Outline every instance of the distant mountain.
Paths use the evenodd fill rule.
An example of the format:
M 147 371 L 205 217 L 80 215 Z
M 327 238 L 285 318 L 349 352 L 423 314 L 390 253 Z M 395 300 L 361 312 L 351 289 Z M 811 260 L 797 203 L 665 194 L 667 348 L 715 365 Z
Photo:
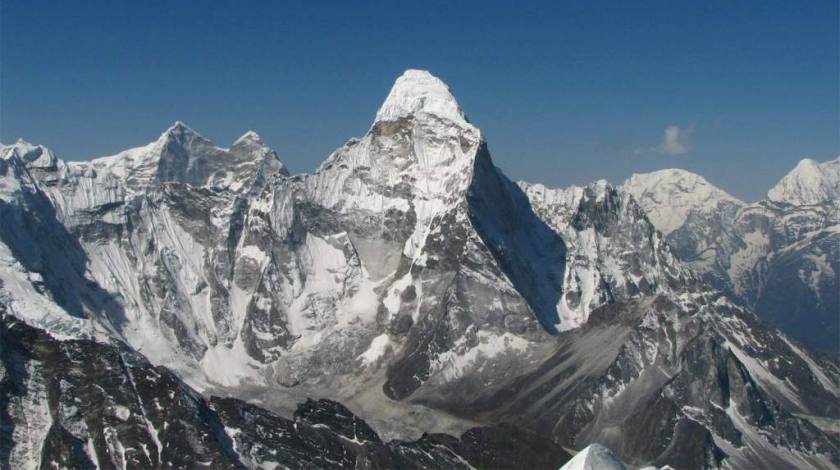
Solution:
M 623 189 L 632 194 L 645 211 L 649 219 L 664 235 L 668 235 L 685 224 L 691 214 L 712 214 L 716 212 L 732 213 L 747 204 L 711 184 L 699 175 L 679 169 L 667 169 L 645 174 L 634 174 L 623 184 Z
M 367 133 L 335 150 L 313 174 L 288 175 L 274 152 L 249 133 L 225 150 L 178 122 L 150 145 L 86 162 L 63 162 L 46 149 L 20 142 L 3 148 L 0 169 L 0 294 L 10 338 L 37 338 L 2 343 L 11 356 L 0 371 L 2 426 L 0 460 L 16 468 L 45 466 L 70 454 L 109 466 L 152 467 L 181 457 L 217 466 L 325 466 L 379 468 L 469 464 L 478 468 L 558 467 L 570 457 L 559 446 L 576 450 L 598 441 L 628 464 L 678 467 L 829 467 L 840 464 L 840 438 L 831 430 L 840 417 L 840 369 L 833 359 L 811 354 L 706 283 L 678 257 L 630 193 L 602 182 L 562 190 L 511 181 L 493 165 L 484 135 L 467 118 L 444 83 L 426 71 L 409 70 L 397 80 Z M 133 390 L 132 378 L 167 382 L 148 392 Z M 166 434 L 169 411 L 189 429 Z M 77 396 L 84 401 L 64 414 L 56 403 Z M 137 425 L 130 435 L 111 413 Z M 688 224 L 695 212 L 683 209 Z
M 822 163 L 804 159 L 768 193 L 768 199 L 751 204 L 741 202 L 705 181 L 701 177 L 682 170 L 665 170 L 643 175 L 634 175 L 622 186 L 637 199 L 654 225 L 661 230 L 680 258 L 702 275 L 713 285 L 754 310 L 760 317 L 812 347 L 836 354 L 840 345 L 840 205 L 840 158 Z
M 840 156 L 832 160 L 820 163 L 810 159 L 804 159 L 772 189 L 768 193 L 768 199 L 778 203 L 784 203 L 798 206 L 809 205 L 816 205 L 836 201 L 840 198 Z

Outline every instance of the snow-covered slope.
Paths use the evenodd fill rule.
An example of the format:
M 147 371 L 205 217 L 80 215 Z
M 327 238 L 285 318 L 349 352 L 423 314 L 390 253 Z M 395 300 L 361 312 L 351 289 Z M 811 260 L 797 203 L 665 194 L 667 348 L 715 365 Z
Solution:
M 836 201 L 840 196 L 840 156 L 832 160 L 820 162 L 810 159 L 802 159 L 793 170 L 780 180 L 778 184 L 768 191 L 767 196 L 770 201 L 790 204 L 799 206 L 804 205 L 814 205 L 830 201 Z
M 591 444 L 578 453 L 568 462 L 559 469 L 561 470 L 624 470 L 627 468 L 621 460 L 609 449 L 598 444 Z
M 747 462 L 780 445 L 785 450 L 770 462 L 817 464 L 840 459 L 836 439 L 810 423 L 836 419 L 837 368 L 755 324 L 749 312 L 737 309 L 683 265 L 628 192 L 602 182 L 564 190 L 510 181 L 494 166 L 482 133 L 465 118 L 447 86 L 426 71 L 408 71 L 396 82 L 366 134 L 339 147 L 313 174 L 287 175 L 275 155 L 250 132 L 225 150 L 178 123 L 148 146 L 88 162 L 65 163 L 45 150 L 4 146 L 0 170 L 0 201 L 2 257 L 0 294 L 14 316 L 57 337 L 116 338 L 206 394 L 223 394 L 256 401 L 274 412 L 291 414 L 305 396 L 342 400 L 386 437 L 416 437 L 424 431 L 460 432 L 480 424 L 518 421 L 520 427 L 575 449 L 601 439 L 631 464 L 677 462 L 690 466 Z M 706 397 L 718 394 L 717 406 L 738 411 L 722 416 Z M 495 446 L 507 445 L 511 437 L 493 435 Z M 627 445 L 615 446 L 620 436 L 632 436 Z M 619 427 L 622 410 L 633 415 Z
M 840 306 L 840 208 L 838 171 L 840 159 L 820 163 L 804 159 L 769 192 L 770 199 L 751 204 L 742 203 L 707 183 L 700 177 L 681 170 L 667 170 L 631 177 L 623 186 L 639 201 L 653 224 L 662 231 L 679 257 L 712 284 L 742 303 L 755 309 L 756 313 L 805 343 L 833 353 L 840 342 L 840 329 L 836 314 Z M 675 184 L 675 174 L 679 182 L 695 182 Z

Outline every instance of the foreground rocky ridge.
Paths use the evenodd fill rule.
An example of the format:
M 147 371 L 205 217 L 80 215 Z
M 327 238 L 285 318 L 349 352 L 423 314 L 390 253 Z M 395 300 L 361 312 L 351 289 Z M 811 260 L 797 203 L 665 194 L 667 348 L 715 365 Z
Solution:
M 119 343 L 108 344 L 87 340 L 60 341 L 7 315 L 0 306 L 0 411 L 3 417 L 0 463 L 1 468 L 194 468 L 201 465 L 216 468 L 509 468 L 518 464 L 531 468 L 556 468 L 571 457 L 549 440 L 511 426 L 474 428 L 459 438 L 446 435 L 426 435 L 418 441 L 383 441 L 372 428 L 340 404 L 326 400 L 308 401 L 300 405 L 292 419 L 283 418 L 261 408 L 233 398 L 202 397 L 165 368 L 155 367 L 131 349 Z
M 221 149 L 178 122 L 155 142 L 125 156 L 65 164 L 46 149 L 21 143 L 3 148 L 0 164 L 0 216 L 14 222 L 0 226 L 0 298 L 12 316 L 62 339 L 119 340 L 205 394 L 231 395 L 262 404 L 270 415 L 291 417 L 305 397 L 322 397 L 345 402 L 384 436 L 413 441 L 421 431 L 446 430 L 455 435 L 479 425 L 510 423 L 572 449 L 597 441 L 611 446 L 628 464 L 670 464 L 682 467 L 764 464 L 831 466 L 840 462 L 836 429 L 839 375 L 836 362 L 815 356 L 757 322 L 751 313 L 733 304 L 683 265 L 628 192 L 601 183 L 563 190 L 513 183 L 494 167 L 481 132 L 467 120 L 446 86 L 425 71 L 408 71 L 397 82 L 367 134 L 336 150 L 314 174 L 288 176 L 276 156 L 249 133 L 228 149 Z M 514 432 L 500 428 L 478 454 L 502 452 Z M 224 402 L 229 419 L 261 413 L 240 402 Z M 240 171 L 223 173 L 212 159 L 233 159 Z M 242 445 L 268 456 L 275 438 L 265 435 L 268 443 Z M 510 449 L 539 454 L 524 440 Z M 438 449 L 437 439 L 418 443 Z

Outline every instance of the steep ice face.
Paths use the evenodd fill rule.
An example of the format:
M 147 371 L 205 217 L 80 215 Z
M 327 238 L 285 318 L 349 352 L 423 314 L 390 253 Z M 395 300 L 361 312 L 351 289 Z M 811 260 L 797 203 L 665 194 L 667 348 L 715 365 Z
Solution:
M 132 189 L 140 190 L 158 182 L 177 181 L 200 185 L 205 183 L 198 173 L 204 170 L 198 167 L 205 157 L 218 157 L 223 151 L 205 139 L 179 120 L 161 134 L 157 140 L 144 146 L 130 149 L 111 156 L 101 157 L 88 162 L 77 163 L 80 172 L 87 172 L 90 176 L 117 179 Z
M 810 159 L 802 159 L 794 169 L 780 180 L 778 184 L 768 192 L 768 197 L 771 201 L 796 205 L 813 205 L 825 202 L 837 201 L 840 196 L 840 156 L 832 160 L 820 162 Z
M 568 462 L 559 469 L 562 470 L 624 470 L 627 468 L 621 460 L 609 449 L 598 444 L 591 444 L 579 452 Z
M 447 120 L 455 124 L 463 124 L 467 122 L 464 114 L 448 87 L 443 81 L 424 70 L 407 70 L 396 82 L 376 116 L 376 121 L 394 121 L 414 115 L 427 115 Z
M 55 159 L 49 150 L 23 143 L 4 147 L 0 170 L 0 194 L 8 204 L 1 207 L 5 219 L 14 220 L 0 234 L 9 254 L 9 272 L 4 271 L 5 299 L 18 314 L 39 325 L 52 325 L 55 334 L 91 336 L 84 321 L 97 320 L 139 349 L 148 348 L 155 360 L 169 364 L 179 350 L 194 358 L 210 344 L 228 343 L 230 317 L 227 288 L 218 281 L 236 245 L 228 246 L 241 221 L 243 201 L 237 196 L 260 191 L 270 178 L 288 175 L 276 154 L 251 131 L 236 141 L 230 150 L 221 149 L 179 122 L 163 133 L 159 139 L 149 145 L 90 162 L 39 164 L 47 157 Z M 35 308 L 44 293 L 53 298 L 57 308 Z M 48 253 L 63 254 L 48 261 Z
M 742 207 L 745 203 L 714 186 L 699 175 L 679 169 L 667 169 L 645 174 L 634 174 L 623 184 L 623 189 L 633 195 L 653 223 L 665 236 L 681 226 L 692 212 L 704 213 L 717 210 L 723 203 Z
M 472 167 L 481 139 L 479 130 L 459 117 L 457 103 L 443 83 L 426 72 L 410 71 L 397 81 L 379 112 L 369 132 L 361 139 L 352 140 L 332 154 L 320 167 L 314 176 L 307 179 L 308 190 L 325 206 L 329 208 L 378 210 L 393 207 L 407 209 L 409 202 L 416 203 L 414 210 L 421 226 L 426 218 L 449 207 L 463 196 L 472 174 Z
M 344 213 L 359 212 L 365 214 L 390 214 L 392 232 L 409 234 L 407 241 L 401 239 L 403 253 L 410 258 L 415 258 L 428 235 L 433 220 L 450 211 L 462 201 L 472 178 L 474 163 L 482 140 L 479 130 L 462 119 L 456 100 L 439 79 L 424 71 L 410 70 L 397 80 L 368 132 L 363 138 L 352 140 L 334 152 L 320 167 L 314 175 L 306 175 L 304 184 L 307 198 L 321 206 Z
M 50 186 L 57 184 L 62 177 L 67 174 L 67 168 L 63 161 L 57 158 L 51 150 L 41 145 L 35 145 L 20 139 L 12 145 L 6 145 L 0 144 L 0 173 L 12 173 L 18 175 L 17 182 L 12 178 L 7 178 L 0 182 L 0 193 L 14 190 L 11 188 L 19 188 L 21 184 L 31 186 L 40 184 Z

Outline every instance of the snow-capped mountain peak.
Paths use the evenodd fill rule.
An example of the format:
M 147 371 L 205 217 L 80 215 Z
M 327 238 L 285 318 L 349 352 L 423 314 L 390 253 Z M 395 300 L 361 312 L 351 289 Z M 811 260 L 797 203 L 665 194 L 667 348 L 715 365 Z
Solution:
M 460 124 L 464 124 L 468 122 L 456 100 L 445 83 L 427 71 L 410 69 L 397 79 L 385 101 L 377 113 L 376 121 L 395 121 L 413 115 L 417 116 L 424 114 L 431 115 Z
M 795 205 L 813 205 L 837 198 L 840 194 L 840 155 L 832 160 L 821 162 L 808 158 L 801 160 L 792 171 L 783 177 L 768 193 L 768 200 Z
M 479 129 L 468 122 L 446 84 L 428 72 L 419 70 L 408 70 L 396 80 L 368 132 L 361 139 L 352 139 L 334 152 L 318 169 L 313 183 L 318 189 L 320 202 L 330 207 L 369 206 L 371 194 L 386 204 L 402 206 L 407 202 L 419 216 L 417 226 L 424 226 L 425 220 L 461 201 L 472 178 L 474 163 L 480 154 L 483 140 Z M 359 187 L 357 197 L 350 197 L 342 192 L 346 186 Z
M 187 141 L 195 139 L 206 140 L 203 136 L 181 121 L 175 121 L 171 126 L 162 133 L 158 141 Z
M 181 182 L 196 186 L 208 186 L 223 187 L 238 191 L 249 191 L 254 184 L 260 185 L 266 177 L 278 172 L 287 174 L 276 153 L 264 144 L 255 132 L 249 132 L 238 139 L 230 149 L 221 148 L 182 122 L 178 121 L 164 131 L 158 139 L 146 145 L 126 150 L 114 155 L 98 158 L 88 162 L 72 163 L 78 172 L 121 181 L 128 190 L 137 190 L 149 187 L 161 182 Z
M 714 211 L 722 201 L 742 207 L 745 203 L 710 183 L 700 175 L 680 169 L 666 169 L 644 174 L 633 174 L 623 185 L 624 190 L 632 194 L 645 211 L 653 224 L 666 235 L 680 227 L 692 211 Z
M 262 177 L 270 176 L 271 173 L 279 173 L 285 176 L 289 175 L 288 170 L 282 162 L 276 152 L 265 143 L 257 132 L 249 130 L 234 142 L 229 151 L 233 155 L 237 157 L 241 163 L 246 165 L 250 162 L 265 167 L 262 171 Z
M 569 461 L 559 470 L 624 470 L 628 467 L 609 449 L 599 444 L 595 443 L 588 446 L 579 452 Z
M 11 144 L 4 144 L 0 143 L 0 154 L 4 158 L 8 158 L 13 152 L 19 155 L 27 153 L 36 149 L 41 146 L 31 143 L 21 138 Z
M 5 159 L 11 158 L 13 155 L 20 159 L 27 168 L 51 169 L 56 167 L 57 159 L 51 150 L 44 146 L 33 144 L 22 139 L 18 139 L 14 144 L 8 145 L 0 144 L 0 158 Z
M 235 141 L 233 145 L 236 146 L 242 144 L 246 144 L 251 143 L 264 145 L 260 136 L 258 133 L 252 130 L 249 130 L 241 136 Z
M 273 152 L 270 147 L 266 144 L 256 132 L 252 131 L 248 131 L 236 140 L 228 150 L 235 154 L 241 154 L 245 158 L 250 154 L 251 158 L 258 158 L 267 152 Z M 276 154 L 274 156 L 276 159 Z

